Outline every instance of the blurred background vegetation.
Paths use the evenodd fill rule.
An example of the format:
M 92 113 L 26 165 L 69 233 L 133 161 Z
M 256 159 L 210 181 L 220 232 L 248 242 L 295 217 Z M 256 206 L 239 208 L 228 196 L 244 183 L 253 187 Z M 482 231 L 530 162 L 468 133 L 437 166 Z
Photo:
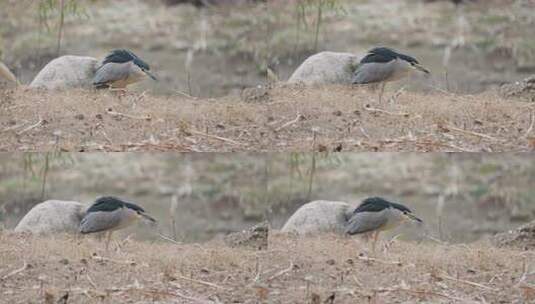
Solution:
M 137 0 L 110 1 L 106 0 L 0 0 L 0 40 L 4 40 L 4 62 L 25 82 L 29 82 L 46 63 L 59 54 L 87 55 L 101 58 L 113 48 L 129 48 L 148 61 L 161 79 L 158 83 L 146 83 L 141 87 L 162 94 L 173 94 L 178 91 L 197 96 L 210 97 L 238 93 L 244 88 L 267 83 L 268 68 L 283 81 L 306 57 L 318 51 L 328 50 L 361 54 L 373 46 L 388 45 L 414 54 L 434 72 L 434 78 L 423 84 L 411 82 L 408 90 L 429 90 L 437 87 L 463 93 L 477 92 L 507 82 L 518 80 L 535 72 L 535 42 L 530 37 L 535 21 L 535 5 L 533 1 L 513 0 L 489 0 L 467 1 L 468 5 L 454 6 L 451 1 L 402 0 L 396 1 L 370 0 L 272 0 L 268 1 L 216 0 L 199 1 Z M 204 7 L 201 3 L 213 3 Z M 228 5 L 213 5 L 221 2 Z
M 161 221 L 161 229 L 170 236 L 175 230 L 177 239 L 188 241 L 203 240 L 225 233 L 242 229 L 265 219 L 269 220 L 275 228 L 280 228 L 287 218 L 302 204 L 315 199 L 340 200 L 355 204 L 367 196 L 380 195 L 409 205 L 426 220 L 427 230 L 432 236 L 448 241 L 470 241 L 511 228 L 535 218 L 535 158 L 528 154 L 476 154 L 390 153 L 294 154 L 287 153 L 259 154 L 236 153 L 226 154 L 197 153 L 187 154 L 146 154 L 140 153 L 96 154 L 9 154 L 0 154 L 0 224 L 10 229 L 35 204 L 46 199 L 72 200 L 89 203 L 100 195 L 116 195 L 141 204 Z M 145 229 L 140 229 L 141 237 L 152 237 Z M 177 223 L 174 230 L 171 224 L 173 219 Z

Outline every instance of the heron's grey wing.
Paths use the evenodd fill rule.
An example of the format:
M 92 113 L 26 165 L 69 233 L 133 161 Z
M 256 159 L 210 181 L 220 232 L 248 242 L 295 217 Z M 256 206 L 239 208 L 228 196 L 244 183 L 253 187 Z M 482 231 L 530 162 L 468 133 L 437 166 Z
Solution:
M 129 75 L 130 69 L 129 63 L 106 63 L 97 70 L 93 79 L 93 84 L 96 86 L 106 85 L 113 82 L 121 80 L 127 79 Z
M 362 212 L 356 213 L 351 217 L 346 225 L 346 233 L 351 235 L 356 234 L 363 233 L 375 230 L 380 228 L 387 223 L 388 219 L 384 211 L 379 212 Z
M 101 211 L 91 212 L 87 214 L 82 220 L 80 224 L 80 232 L 83 234 L 90 233 L 99 232 L 111 229 L 118 227 L 121 223 L 120 209 L 113 211 L 109 212 Z
M 392 64 L 386 63 L 377 63 L 373 62 L 371 63 L 364 63 L 359 65 L 355 71 L 353 76 L 352 83 L 355 84 L 367 84 L 381 82 L 386 80 L 390 78 L 393 74 Z

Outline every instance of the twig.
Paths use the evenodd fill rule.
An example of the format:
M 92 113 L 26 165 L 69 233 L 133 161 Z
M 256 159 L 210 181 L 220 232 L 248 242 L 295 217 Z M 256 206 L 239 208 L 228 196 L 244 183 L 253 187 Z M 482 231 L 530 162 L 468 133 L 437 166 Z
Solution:
M 37 127 L 41 125 L 41 124 L 45 121 L 40 118 L 42 117 L 39 117 L 39 121 L 36 123 L 18 132 L 17 131 L 17 135 L 20 135 Z
M 124 261 L 107 258 L 99 256 L 92 256 L 92 259 L 99 261 L 107 261 L 119 264 L 132 264 L 136 262 L 134 261 Z
M 123 117 L 132 119 L 145 120 L 150 120 L 153 118 L 149 115 L 143 116 L 136 116 L 118 112 L 112 110 L 108 110 L 105 112 L 113 117 Z
M 190 133 L 197 135 L 215 139 L 226 142 L 236 145 L 244 146 L 245 144 L 232 140 L 231 139 L 218 136 L 209 134 L 194 130 L 189 130 Z
M 5 64 L 0 61 L 0 76 L 17 84 L 19 84 L 19 83 L 17 79 L 13 73 L 9 70 Z
M 488 290 L 494 291 L 498 291 L 497 289 L 486 286 L 478 283 L 466 280 L 461 279 L 457 279 L 453 277 L 443 274 L 441 277 L 445 279 L 453 281 L 462 283 L 473 286 Z
M 89 275 L 90 274 L 86 274 L 87 279 L 90 284 L 94 289 L 98 289 L 97 285 L 95 283 Z
M 216 288 L 216 289 L 227 290 L 227 288 L 222 287 L 218 285 L 208 282 L 200 280 L 193 279 L 183 276 L 178 276 L 178 278 L 188 281 L 211 287 Z
M 176 90 L 178 91 L 174 91 L 178 94 L 188 98 L 196 100 L 197 98 L 191 95 L 181 91 Z
M 60 0 L 59 5 L 61 6 L 59 7 L 60 13 L 58 29 L 57 46 L 56 52 L 59 57 L 61 47 L 61 43 L 63 34 L 64 23 L 65 13 L 65 5 L 64 0 Z
M 269 282 L 291 271 L 294 267 L 294 263 L 292 262 L 291 262 L 289 267 L 280 271 L 277 273 L 268 278 L 267 281 Z
M 195 303 L 214 303 L 213 301 L 209 301 L 196 298 L 191 297 L 180 293 L 181 292 L 175 291 L 173 294 L 181 298 L 191 301 Z
M 376 289 L 373 291 L 378 292 L 399 292 L 397 291 L 405 292 L 422 295 L 428 295 L 441 297 L 461 302 L 466 302 L 466 299 L 458 298 L 459 297 L 454 297 L 441 293 L 430 291 L 425 291 L 413 290 L 405 288 L 393 288 L 391 289 Z
M 108 143 L 108 144 L 113 145 L 113 142 L 112 141 L 104 130 L 100 130 L 101 134 L 103 135 L 105 139 Z
M 443 147 L 452 148 L 458 150 L 462 152 L 477 152 L 477 151 L 464 148 L 461 147 L 450 143 L 436 143 L 436 145 L 443 146 Z
M 260 280 L 261 268 L 261 267 L 258 256 L 256 257 L 255 266 L 255 270 L 256 274 L 253 280 L 254 282 L 258 282 Z
M 4 280 L 12 276 L 22 272 L 28 268 L 28 263 L 24 262 L 23 266 L 21 268 L 14 270 L 11 272 L 3 276 L 1 279 Z
M 527 138 L 533 129 L 534 128 L 535 120 L 535 112 L 533 109 L 530 113 L 530 124 L 527 130 L 524 135 L 524 138 Z
M 370 137 L 367 133 L 365 129 L 361 126 L 359 127 L 362 134 L 363 134 L 369 141 Z
M 425 239 L 426 238 L 439 244 L 444 245 L 448 245 L 448 243 L 429 235 L 425 235 Z
M 195 303 L 214 303 L 214 301 L 208 300 L 204 300 L 187 296 L 175 290 L 175 291 L 171 293 L 172 292 L 167 293 L 170 295 L 174 295 L 187 300 L 191 301 Z M 181 289 L 181 287 L 178 283 L 170 282 L 168 283 L 178 289 Z
M 472 131 L 470 131 L 466 130 L 451 126 L 447 126 L 446 129 L 447 129 L 461 133 L 478 137 L 488 139 L 493 141 L 497 141 L 499 140 L 491 136 L 484 134 Z
M 292 121 L 287 122 L 274 130 L 277 132 L 283 129 L 296 123 L 302 119 L 304 118 L 304 116 L 298 113 L 295 119 L 291 120 Z
M 395 265 L 401 265 L 403 264 L 399 261 L 390 261 L 382 260 L 375 258 L 363 256 L 359 256 L 356 258 L 363 261 L 372 262 L 376 262 L 384 264 Z
M 381 109 L 368 106 L 365 106 L 364 108 L 366 111 L 383 113 L 386 114 L 396 116 L 409 116 L 409 113 L 401 112 L 397 113 L 391 112 Z
M 161 233 L 158 233 L 161 239 L 162 238 L 164 240 L 165 240 L 178 245 L 181 245 L 181 243 L 176 241 L 177 240 L 173 240 L 172 238 L 166 236 Z
M 2 131 L 3 132 L 5 132 L 17 129 L 24 126 L 24 123 L 20 124 L 19 124 L 4 128 Z
M 396 101 L 398 97 L 402 95 L 404 93 L 405 87 L 402 87 L 392 95 L 389 100 L 389 103 L 394 103 L 394 101 Z

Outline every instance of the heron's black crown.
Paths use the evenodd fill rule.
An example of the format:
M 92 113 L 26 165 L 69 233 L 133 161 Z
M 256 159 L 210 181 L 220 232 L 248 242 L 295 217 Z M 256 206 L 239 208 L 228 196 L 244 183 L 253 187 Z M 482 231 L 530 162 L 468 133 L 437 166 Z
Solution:
M 389 208 L 394 208 L 399 210 L 405 213 L 412 213 L 412 211 L 408 208 L 403 205 L 391 202 L 379 197 L 371 197 L 364 200 L 354 211 L 354 213 L 367 212 L 379 212 Z
M 115 197 L 107 196 L 109 197 L 102 197 L 98 198 L 95 202 L 87 211 L 87 213 L 94 212 L 100 212 L 98 211 L 109 212 L 114 211 L 121 208 L 127 208 L 143 213 L 145 212 L 144 209 L 134 204 L 123 201 Z
M 378 47 L 369 51 L 367 55 L 361 60 L 360 64 L 369 63 L 386 63 L 398 58 L 402 59 L 412 64 L 419 64 L 419 62 L 414 58 L 405 54 L 399 53 L 392 49 L 385 47 Z
M 115 49 L 117 50 L 113 50 L 110 54 L 106 56 L 103 62 L 103 65 L 107 63 L 123 63 L 132 61 L 143 70 L 150 70 L 150 66 L 131 51 L 124 49 Z

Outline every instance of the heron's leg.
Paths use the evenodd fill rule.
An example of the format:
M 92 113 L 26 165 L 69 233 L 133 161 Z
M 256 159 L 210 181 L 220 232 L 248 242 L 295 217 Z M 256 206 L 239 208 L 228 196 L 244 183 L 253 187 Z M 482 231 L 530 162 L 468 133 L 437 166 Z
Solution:
M 381 88 L 379 96 L 379 103 L 382 103 L 382 98 L 384 93 L 385 85 L 386 87 L 386 82 L 382 82 L 381 87 Z
M 378 240 L 379 232 L 380 231 L 374 231 L 373 233 L 372 250 L 375 255 L 376 249 L 376 244 Z
M 116 94 L 117 97 L 121 98 L 126 96 L 127 94 L 126 86 L 125 86 L 119 85 L 121 86 L 117 86 L 111 87 L 110 85 L 109 91 L 110 91 L 115 94 Z
M 109 231 L 107 236 L 106 245 L 106 251 L 108 251 L 109 245 L 111 239 L 112 233 L 112 231 Z

